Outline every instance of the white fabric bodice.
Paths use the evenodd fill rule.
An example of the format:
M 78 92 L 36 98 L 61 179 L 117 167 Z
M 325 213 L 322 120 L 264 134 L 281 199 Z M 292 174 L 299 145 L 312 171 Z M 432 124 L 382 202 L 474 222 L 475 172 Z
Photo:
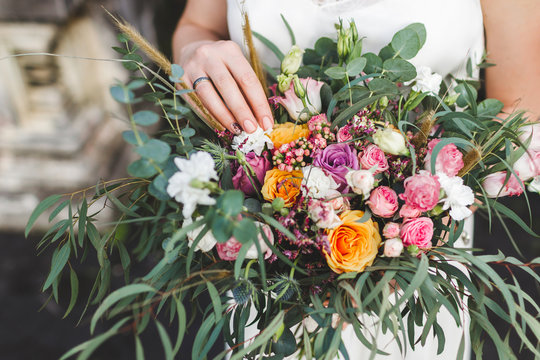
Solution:
M 228 19 L 230 38 L 236 42 L 243 45 L 241 10 L 243 5 L 248 14 L 252 29 L 269 39 L 285 53 L 291 48 L 291 41 L 287 29 L 280 16 L 282 14 L 290 24 L 294 32 L 298 46 L 302 48 L 313 48 L 315 41 L 322 36 L 337 38 L 334 24 L 340 20 L 355 19 L 359 34 L 363 38 L 363 51 L 376 53 L 390 42 L 394 33 L 411 23 L 420 22 L 426 26 L 427 34 L 426 43 L 415 58 L 411 62 L 417 66 L 427 66 L 444 77 L 451 74 L 458 78 L 466 78 L 466 62 L 471 56 L 474 65 L 479 63 L 484 51 L 483 22 L 480 0 L 270 0 L 228 0 Z M 255 40 L 262 61 L 271 66 L 278 66 L 278 61 L 274 54 L 261 43 Z

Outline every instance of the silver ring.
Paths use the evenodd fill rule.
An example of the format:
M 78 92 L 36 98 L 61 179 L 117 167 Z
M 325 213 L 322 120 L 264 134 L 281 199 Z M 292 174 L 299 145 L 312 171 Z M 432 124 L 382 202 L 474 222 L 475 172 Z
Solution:
M 211 83 L 211 79 L 209 77 L 203 76 L 198 78 L 193 82 L 192 87 L 195 91 L 197 85 L 201 82 L 204 81 L 210 81 Z

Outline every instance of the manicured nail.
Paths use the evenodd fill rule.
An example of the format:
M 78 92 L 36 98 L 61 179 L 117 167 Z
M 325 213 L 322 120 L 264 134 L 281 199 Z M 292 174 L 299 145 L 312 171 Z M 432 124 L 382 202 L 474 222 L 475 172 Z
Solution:
M 267 130 L 272 129 L 273 125 L 273 121 L 268 117 L 264 117 L 262 121 L 263 126 L 264 130 Z
M 251 133 L 255 131 L 256 129 L 256 127 L 254 123 L 250 120 L 247 120 L 243 122 L 243 125 L 246 132 Z
M 232 124 L 233 132 L 234 134 L 239 135 L 242 131 L 242 129 L 238 123 L 234 123 Z

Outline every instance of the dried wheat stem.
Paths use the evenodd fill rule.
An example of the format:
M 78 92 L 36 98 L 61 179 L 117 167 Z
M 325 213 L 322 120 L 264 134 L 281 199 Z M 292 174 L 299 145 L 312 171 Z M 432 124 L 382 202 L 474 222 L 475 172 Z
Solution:
M 435 123 L 436 119 L 434 116 L 436 111 L 432 109 L 425 112 L 420 118 L 421 120 L 419 132 L 416 134 L 412 140 L 412 142 L 416 149 L 422 147 L 427 141 L 428 136 Z
M 464 166 L 459 172 L 457 175 L 461 177 L 468 173 L 481 159 L 482 155 L 481 151 L 475 147 L 473 147 L 467 152 L 463 158 Z
M 260 82 L 267 97 L 269 96 L 265 73 L 263 69 L 262 64 L 259 57 L 254 45 L 253 41 L 253 37 L 247 12 L 243 11 L 243 15 L 244 19 L 243 30 L 244 37 L 249 54 L 248 53 L 251 65 Z

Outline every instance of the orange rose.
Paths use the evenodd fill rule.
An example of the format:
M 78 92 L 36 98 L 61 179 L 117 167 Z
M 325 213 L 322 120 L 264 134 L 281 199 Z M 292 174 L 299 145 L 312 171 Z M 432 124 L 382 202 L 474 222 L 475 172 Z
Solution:
M 301 137 L 307 138 L 309 135 L 309 130 L 307 124 L 300 125 L 289 122 L 287 122 L 283 124 L 276 124 L 273 129 L 269 136 L 274 145 L 274 149 L 278 149 L 284 144 L 289 143 Z
M 360 272 L 372 264 L 378 252 L 378 249 L 381 243 L 381 237 L 379 233 L 378 224 L 370 219 L 362 223 L 357 221 L 364 215 L 363 211 L 354 210 L 356 211 L 344 211 L 340 217 L 343 222 L 343 224 L 328 232 L 328 239 L 330 244 L 331 254 L 325 253 L 325 257 L 330 268 L 336 273 L 351 272 Z
M 295 171 L 289 172 L 276 169 L 267 171 L 265 177 L 263 186 L 261 192 L 265 200 L 271 201 L 278 197 L 284 198 L 285 203 L 285 207 L 289 207 L 293 205 L 300 190 L 303 175 L 302 171 Z

